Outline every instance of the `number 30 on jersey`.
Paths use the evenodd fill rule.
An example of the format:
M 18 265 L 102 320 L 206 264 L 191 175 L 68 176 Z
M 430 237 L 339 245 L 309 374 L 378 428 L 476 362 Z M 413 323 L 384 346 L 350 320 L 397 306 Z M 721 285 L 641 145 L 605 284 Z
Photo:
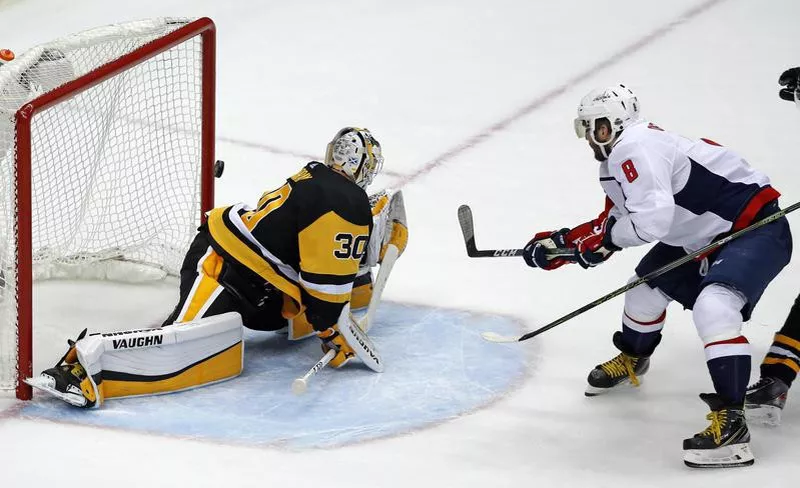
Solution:
M 348 233 L 340 233 L 335 236 L 335 241 L 339 244 L 339 248 L 334 250 L 334 256 L 339 259 L 350 259 L 361 260 L 365 254 L 369 237 L 368 235 L 364 235 L 354 236 Z

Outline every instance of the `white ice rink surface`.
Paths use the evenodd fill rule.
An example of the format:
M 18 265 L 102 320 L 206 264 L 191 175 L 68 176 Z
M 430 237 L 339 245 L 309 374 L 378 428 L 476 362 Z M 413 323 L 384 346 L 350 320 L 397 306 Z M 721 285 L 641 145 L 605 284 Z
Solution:
M 592 88 L 622 81 L 637 91 L 646 117 L 666 128 L 731 145 L 772 178 L 785 206 L 800 199 L 799 112 L 777 98 L 777 76 L 784 68 L 800 64 L 797 31 L 800 2 L 788 0 L 563 1 L 293 1 L 140 0 L 136 2 L 0 0 L 0 45 L 18 50 L 97 25 L 154 16 L 210 16 L 218 24 L 218 156 L 228 162 L 225 177 L 218 183 L 217 204 L 256 199 L 264 189 L 276 186 L 310 155 L 319 155 L 337 128 L 352 124 L 370 127 L 383 145 L 387 173 L 374 186 L 403 186 L 412 238 L 385 291 L 387 300 L 514 316 L 531 328 L 538 327 L 624 284 L 646 248 L 629 249 L 593 271 L 574 267 L 550 273 L 530 269 L 516 259 L 469 260 L 464 253 L 455 213 L 459 203 L 470 203 L 475 213 L 478 241 L 481 247 L 519 247 L 536 231 L 578 224 L 598 214 L 604 200 L 589 147 L 573 136 L 572 121 L 579 98 Z M 800 474 L 800 393 L 792 392 L 780 429 L 753 428 L 754 467 L 731 470 L 690 471 L 681 461 L 681 440 L 706 427 L 706 407 L 695 395 L 711 389 L 701 345 L 687 312 L 671 307 L 663 341 L 640 390 L 590 399 L 582 396 L 587 372 L 616 353 L 609 338 L 619 326 L 622 303 L 618 298 L 523 345 L 532 357 L 528 381 L 492 406 L 411 434 L 344 447 L 298 451 L 247 447 L 16 418 L 14 405 L 0 422 L 0 487 L 102 484 L 115 487 L 162 486 L 580 487 L 613 486 L 793 486 Z M 798 265 L 790 265 L 767 290 L 745 332 L 753 345 L 754 371 L 800 288 Z M 66 336 L 54 329 L 41 346 L 59 350 Z

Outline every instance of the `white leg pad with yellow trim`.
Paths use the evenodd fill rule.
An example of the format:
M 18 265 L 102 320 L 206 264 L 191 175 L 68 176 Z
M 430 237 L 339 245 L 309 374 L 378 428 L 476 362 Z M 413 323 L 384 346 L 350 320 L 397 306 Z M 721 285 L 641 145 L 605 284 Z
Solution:
M 150 395 L 180 391 L 222 381 L 239 375 L 243 368 L 243 325 L 239 313 L 231 312 L 161 328 L 136 330 L 90 335 L 76 343 L 78 360 L 88 373 L 100 404 L 104 398 Z

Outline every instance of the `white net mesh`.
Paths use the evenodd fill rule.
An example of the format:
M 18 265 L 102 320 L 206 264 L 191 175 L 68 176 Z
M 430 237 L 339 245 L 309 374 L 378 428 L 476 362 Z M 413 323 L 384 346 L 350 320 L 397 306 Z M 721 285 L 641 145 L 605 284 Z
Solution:
M 114 260 L 144 264 L 175 275 L 200 219 L 200 197 L 202 98 L 202 37 L 196 36 L 35 115 L 31 121 L 32 227 L 32 251 L 37 277 L 87 276 L 81 269 Z M 16 256 L 17 252 L 16 218 L 17 214 L 15 161 L 16 157 L 15 112 L 26 103 L 187 24 L 188 19 L 156 19 L 98 28 L 34 48 L 0 68 L 0 241 L 0 271 L 3 284 L 0 308 L 0 389 L 15 386 L 17 356 Z

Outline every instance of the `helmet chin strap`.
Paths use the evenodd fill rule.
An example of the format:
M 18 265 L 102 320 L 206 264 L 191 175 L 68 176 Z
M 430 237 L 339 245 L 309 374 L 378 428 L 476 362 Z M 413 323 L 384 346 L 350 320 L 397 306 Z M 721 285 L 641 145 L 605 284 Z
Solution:
M 616 133 L 612 135 L 612 137 L 605 143 L 598 142 L 594 134 L 594 129 L 588 134 L 592 142 L 599 147 L 600 151 L 604 158 L 608 159 L 610 152 L 605 149 L 611 146 L 616 137 Z
M 606 146 L 610 143 L 605 143 L 607 144 L 598 144 L 599 147 L 601 152 L 605 159 L 608 159 L 609 155 L 609 152 L 606 151 Z

